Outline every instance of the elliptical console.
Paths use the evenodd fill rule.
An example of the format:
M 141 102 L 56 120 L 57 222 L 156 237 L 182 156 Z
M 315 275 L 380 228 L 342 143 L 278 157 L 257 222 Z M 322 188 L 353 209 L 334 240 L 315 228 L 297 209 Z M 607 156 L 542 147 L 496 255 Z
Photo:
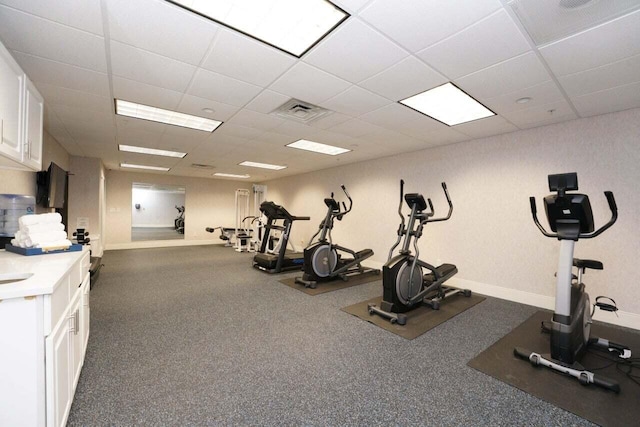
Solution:
M 613 193 L 609 191 L 604 192 L 612 215 L 610 220 L 595 232 L 592 209 L 587 195 L 576 193 L 567 194 L 567 191 L 578 190 L 577 173 L 571 173 L 548 175 L 549 189 L 558 193 L 544 197 L 545 210 L 552 233 L 545 230 L 538 220 L 535 198 L 530 196 L 530 205 L 534 222 L 543 235 L 560 240 L 560 251 L 557 275 L 555 310 L 551 321 L 543 323 L 543 331 L 550 333 L 550 354 L 540 354 L 521 348 L 514 348 L 514 355 L 529 360 L 533 366 L 541 365 L 576 378 L 584 385 L 593 384 L 603 387 L 618 393 L 621 389 L 618 383 L 602 376 L 586 370 L 579 362 L 589 346 L 595 347 L 616 353 L 620 358 L 627 359 L 631 357 L 630 349 L 602 338 L 590 337 L 591 317 L 596 307 L 609 311 L 617 311 L 616 303 L 611 304 L 598 301 L 601 297 L 597 298 L 592 311 L 591 304 L 582 279 L 586 269 L 603 270 L 602 262 L 591 260 L 584 260 L 573 258 L 575 242 L 581 239 L 596 237 L 613 225 L 617 219 L 617 208 Z M 576 274 L 572 273 L 572 267 L 576 267 Z
M 425 200 L 421 194 L 415 193 L 403 194 L 404 180 L 400 181 L 400 203 L 398 209 L 401 222 L 397 232 L 398 237 L 396 242 L 389 251 L 388 261 L 383 267 L 383 300 L 379 308 L 374 304 L 368 304 L 369 314 L 377 314 L 386 318 L 393 323 L 406 324 L 407 318 L 405 313 L 425 303 L 438 311 L 441 301 L 447 298 L 460 293 L 469 297 L 472 291 L 459 289 L 442 285 L 457 273 L 457 267 L 452 264 L 443 264 L 436 267 L 419 259 L 418 239 L 422 236 L 424 226 L 428 223 L 448 220 L 451 216 L 453 208 L 445 182 L 441 184 L 449 206 L 448 214 L 444 217 L 434 218 L 434 209 L 431 199 Z M 408 222 L 405 229 L 405 218 L 402 212 L 403 202 L 403 196 L 406 203 L 411 210 Z M 394 251 L 404 237 L 403 246 L 397 255 L 393 256 Z M 413 240 L 414 256 L 410 248 Z M 427 269 L 429 273 L 423 275 L 423 268 Z M 428 205 L 430 211 L 426 211 Z

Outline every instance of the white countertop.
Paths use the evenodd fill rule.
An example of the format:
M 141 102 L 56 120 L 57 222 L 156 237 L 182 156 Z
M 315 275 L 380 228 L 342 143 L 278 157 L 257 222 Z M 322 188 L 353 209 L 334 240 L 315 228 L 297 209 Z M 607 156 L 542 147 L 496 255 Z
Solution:
M 0 300 L 5 299 L 40 295 L 53 293 L 60 281 L 88 250 L 88 246 L 84 246 L 82 251 L 56 253 L 31 256 L 22 255 L 0 250 L 0 282 L 17 274 L 34 273 L 30 278 L 11 283 L 0 283 Z

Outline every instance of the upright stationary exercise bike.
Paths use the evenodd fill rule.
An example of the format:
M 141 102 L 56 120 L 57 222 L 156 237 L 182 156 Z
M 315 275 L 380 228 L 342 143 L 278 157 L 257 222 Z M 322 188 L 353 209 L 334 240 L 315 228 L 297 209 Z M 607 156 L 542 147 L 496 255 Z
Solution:
M 607 297 L 598 297 L 592 307 L 581 278 L 587 269 L 603 270 L 603 264 L 598 261 L 573 258 L 575 242 L 580 239 L 593 238 L 601 234 L 617 221 L 617 208 L 613 193 L 609 191 L 604 192 L 612 215 L 610 220 L 595 232 L 592 209 L 587 195 L 575 193 L 570 194 L 566 191 L 578 190 L 577 173 L 571 173 L 548 175 L 549 189 L 558 193 L 544 197 L 545 210 L 552 233 L 545 230 L 538 220 L 535 198 L 530 196 L 531 210 L 534 222 L 544 236 L 560 239 L 560 251 L 557 275 L 555 309 L 551 322 L 543 322 L 542 329 L 550 334 L 550 354 L 540 354 L 521 348 L 514 348 L 515 355 L 528 360 L 535 366 L 539 365 L 547 367 L 578 379 L 583 385 L 594 384 L 618 393 L 621 389 L 618 383 L 602 376 L 586 370 L 579 362 L 589 345 L 615 353 L 623 360 L 631 357 L 630 349 L 602 338 L 590 337 L 593 310 L 598 307 L 606 311 L 617 311 L 616 305 L 600 300 Z M 572 274 L 572 267 L 576 268 L 576 274 Z
M 316 288 L 318 282 L 323 282 L 341 279 L 346 281 L 351 277 L 366 274 L 380 274 L 380 269 L 362 267 L 361 262 L 375 254 L 372 249 L 366 249 L 356 252 L 350 249 L 332 243 L 331 232 L 334 225 L 334 219 L 340 220 L 352 210 L 353 201 L 343 184 L 342 189 L 349 201 L 349 207 L 342 201 L 342 209 L 332 193 L 330 198 L 325 198 L 324 202 L 327 207 L 326 216 L 320 224 L 318 232 L 312 237 L 309 244 L 304 251 L 304 273 L 302 278 L 296 278 L 295 283 L 303 284 L 305 287 Z M 347 257 L 342 256 L 347 253 Z M 318 240 L 314 241 L 319 236 Z
M 434 209 L 431 199 L 425 200 L 421 194 L 415 193 L 403 194 L 404 180 L 400 181 L 400 203 L 398 209 L 398 213 L 401 218 L 401 222 L 397 232 L 398 237 L 396 242 L 389 251 L 388 261 L 383 267 L 383 300 L 379 308 L 374 304 L 368 304 L 369 314 L 377 314 L 386 318 L 392 323 L 396 323 L 402 325 L 406 324 L 407 318 L 405 313 L 425 303 L 437 311 L 440 307 L 441 300 L 461 293 L 467 297 L 471 296 L 471 290 L 461 289 L 442 285 L 457 273 L 457 267 L 452 264 L 443 264 L 437 267 L 429 264 L 419 259 L 419 251 L 417 243 L 423 232 L 423 228 L 427 223 L 445 221 L 451 217 L 453 207 L 445 182 L 441 184 L 449 206 L 448 214 L 444 217 L 434 218 Z M 403 196 L 406 203 L 411 210 L 408 222 L 405 229 L 405 218 L 402 212 L 403 202 Z M 400 243 L 404 236 L 402 247 L 397 255 L 393 257 L 393 252 Z M 414 256 L 409 248 L 413 240 Z M 423 268 L 431 272 L 423 275 Z M 429 211 L 426 211 L 428 203 Z

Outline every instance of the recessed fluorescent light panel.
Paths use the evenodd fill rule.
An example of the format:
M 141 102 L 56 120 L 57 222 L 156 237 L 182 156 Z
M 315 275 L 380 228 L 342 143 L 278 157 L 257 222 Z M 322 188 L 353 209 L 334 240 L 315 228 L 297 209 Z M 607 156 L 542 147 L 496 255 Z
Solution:
M 275 165 L 248 161 L 244 161 L 241 163 L 239 163 L 239 165 L 266 169 L 275 170 L 281 170 L 286 168 L 286 166 Z
M 333 146 L 302 139 L 295 142 L 285 145 L 288 147 L 300 149 L 329 155 L 337 155 L 345 153 L 351 151 L 351 150 Z
M 451 83 L 445 84 L 400 101 L 400 103 L 420 112 L 445 124 L 452 126 L 496 115 L 493 112 Z
M 230 178 L 246 179 L 250 177 L 251 176 L 246 174 L 242 175 L 235 174 L 221 173 L 215 173 L 214 176 L 216 176 Z
M 153 166 L 141 165 L 125 163 L 120 163 L 120 167 L 125 168 L 143 169 L 147 170 L 168 171 L 170 170 L 170 168 Z
M 134 118 L 136 118 L 193 129 L 211 132 L 217 128 L 222 122 L 214 120 L 186 114 L 122 100 L 116 98 L 116 114 Z
M 187 153 L 178 152 L 148 148 L 133 146 L 119 144 L 119 150 L 121 151 L 137 153 L 154 155 L 170 157 L 183 158 L 185 157 Z
M 220 0 L 216 1 L 204 0 L 166 0 L 172 3 L 226 26 L 293 55 L 299 58 L 347 18 L 350 15 L 327 0 Z

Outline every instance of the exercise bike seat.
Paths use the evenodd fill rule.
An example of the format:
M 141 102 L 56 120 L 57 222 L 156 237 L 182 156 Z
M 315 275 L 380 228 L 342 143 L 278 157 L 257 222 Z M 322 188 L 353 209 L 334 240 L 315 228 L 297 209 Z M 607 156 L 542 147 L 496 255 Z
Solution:
M 585 260 L 574 258 L 573 261 L 573 266 L 574 266 L 581 269 L 586 269 L 586 268 L 598 270 L 603 270 L 603 266 L 602 262 L 594 260 Z
M 457 267 L 452 264 L 442 264 L 435 269 L 439 277 L 445 281 L 457 273 Z M 423 282 L 427 287 L 434 283 L 437 279 L 435 273 L 428 273 L 423 276 Z

